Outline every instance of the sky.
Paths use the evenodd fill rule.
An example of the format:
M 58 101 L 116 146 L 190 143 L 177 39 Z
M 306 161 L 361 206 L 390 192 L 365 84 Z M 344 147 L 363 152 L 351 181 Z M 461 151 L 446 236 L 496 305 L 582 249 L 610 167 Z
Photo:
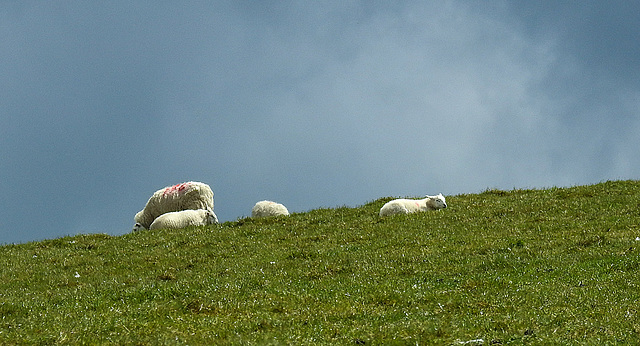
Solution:
M 292 213 L 341 206 L 359 206 L 382 197 L 475 193 L 491 189 L 564 187 L 640 177 L 640 23 L 640 3 L 631 1 L 348 1 L 137 1 L 3 1 L 0 11 L 0 243 L 22 243 L 79 234 L 105 233 L 116 236 L 131 232 L 133 217 L 157 189 L 187 181 L 202 181 L 214 190 L 214 210 L 222 223 L 249 216 L 255 202 L 267 199 L 285 204 Z

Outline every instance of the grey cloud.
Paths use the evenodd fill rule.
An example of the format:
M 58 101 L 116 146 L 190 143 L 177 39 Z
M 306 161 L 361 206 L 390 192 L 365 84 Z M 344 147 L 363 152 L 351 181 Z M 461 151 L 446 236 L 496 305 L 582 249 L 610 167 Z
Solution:
M 610 178 L 632 178 L 640 166 L 629 144 L 637 140 L 637 47 L 628 44 L 635 33 L 633 9 L 571 6 L 546 1 L 544 7 L 500 2 L 478 5 L 459 2 L 413 2 L 257 3 L 242 2 L 181 4 L 143 2 L 77 3 L 14 6 L 0 10 L 0 56 L 8 63 L 0 67 L 1 167 L 0 186 L 11 203 L 3 202 L 0 241 L 22 241 L 79 232 L 106 232 L 119 235 L 130 230 L 134 215 L 156 189 L 190 179 L 211 183 L 216 196 L 216 211 L 222 222 L 248 215 L 253 204 L 260 199 L 275 199 L 295 212 L 320 207 L 361 204 L 381 196 L 475 192 L 488 187 L 511 188 L 591 183 Z M 29 208 L 39 210 L 38 217 L 27 217 Z

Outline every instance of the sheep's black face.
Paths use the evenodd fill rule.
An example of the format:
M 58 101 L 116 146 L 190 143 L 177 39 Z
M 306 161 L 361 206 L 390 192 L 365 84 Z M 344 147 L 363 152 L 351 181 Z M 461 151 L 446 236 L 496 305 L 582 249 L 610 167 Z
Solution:
M 443 195 L 440 194 L 434 198 L 434 204 L 437 210 L 438 209 L 442 209 L 447 208 L 447 205 L 445 199 Z
M 217 216 L 212 211 L 208 210 L 207 213 L 207 218 L 208 224 L 217 224 L 218 222 Z
M 136 223 L 133 227 L 132 232 L 135 232 L 143 230 L 147 229 L 140 224 L 141 223 Z

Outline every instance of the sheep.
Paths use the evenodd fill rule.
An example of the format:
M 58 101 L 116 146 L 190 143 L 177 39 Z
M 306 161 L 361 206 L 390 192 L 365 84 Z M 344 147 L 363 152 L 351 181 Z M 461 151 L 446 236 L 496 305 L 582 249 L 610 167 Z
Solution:
M 445 197 L 441 194 L 433 196 L 426 195 L 426 198 L 420 200 L 402 199 L 395 199 L 384 204 L 379 213 L 380 217 L 397 214 L 406 214 L 431 210 L 439 210 L 447 207 Z
M 217 215 L 211 210 L 197 209 L 199 210 L 185 210 L 165 213 L 155 219 L 149 228 L 150 230 L 159 229 L 178 229 L 190 226 L 200 226 L 214 224 L 218 223 Z
M 279 203 L 271 201 L 264 200 L 256 203 L 252 210 L 252 217 L 255 218 L 275 216 L 284 216 L 289 215 L 289 212 L 285 206 Z
M 139 223 L 135 223 L 132 229 L 132 232 L 136 232 L 144 230 L 146 230 L 146 228 Z
M 143 210 L 137 213 L 134 217 L 135 224 L 132 230 L 148 229 L 154 220 L 159 216 L 168 212 L 172 212 L 191 209 L 191 210 L 206 209 L 213 211 L 214 203 L 213 196 L 213 192 L 209 186 L 203 183 L 192 181 L 166 187 L 155 192 L 149 199 Z

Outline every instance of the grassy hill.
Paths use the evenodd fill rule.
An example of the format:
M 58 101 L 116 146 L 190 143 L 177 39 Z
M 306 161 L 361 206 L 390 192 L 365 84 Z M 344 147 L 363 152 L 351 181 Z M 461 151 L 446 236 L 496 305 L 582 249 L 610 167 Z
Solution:
M 247 343 L 252 344 L 377 344 L 381 343 L 440 344 L 640 344 L 640 240 L 640 181 L 613 181 L 590 186 L 536 190 L 493 191 L 447 197 L 449 208 L 436 212 L 378 218 L 379 207 L 392 198 L 383 198 L 356 208 L 319 209 L 286 217 L 256 220 L 248 218 L 209 227 L 143 232 L 121 236 L 85 235 L 0 247 L 0 344 L 108 343 L 175 344 Z

